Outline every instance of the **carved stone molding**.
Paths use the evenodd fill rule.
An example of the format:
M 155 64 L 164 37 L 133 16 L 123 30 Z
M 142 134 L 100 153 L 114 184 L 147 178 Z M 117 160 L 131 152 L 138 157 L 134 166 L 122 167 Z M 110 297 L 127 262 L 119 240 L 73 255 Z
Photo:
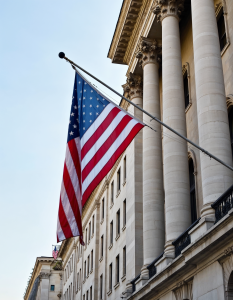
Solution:
M 126 84 L 121 87 L 123 87 L 126 98 L 130 98 L 130 100 L 131 100 L 136 97 L 142 97 L 143 93 L 143 81 L 141 76 L 130 73 L 129 78 L 128 76 Z
M 227 258 L 222 264 L 224 276 L 224 283 L 226 293 L 228 290 L 228 285 L 230 276 L 233 271 L 233 245 L 232 247 L 228 247 L 224 252 L 225 256 L 227 256 Z
M 58 295 L 57 293 L 57 297 L 60 299 L 62 297 L 62 293 L 60 291 Z
M 157 19 L 158 22 L 162 22 L 162 20 L 168 16 L 174 16 L 178 18 L 180 21 L 180 16 L 184 9 L 184 0 L 156 0 L 155 3 L 155 4 L 152 8 L 152 12 L 156 15 Z
M 177 286 L 173 291 L 175 295 L 176 300 L 182 300 L 186 299 L 189 300 L 193 300 L 193 293 L 192 291 L 193 281 L 185 282 L 187 281 L 181 281 L 181 282 L 177 284 Z
M 51 273 L 49 273 L 41 272 L 39 276 L 40 279 L 49 279 L 49 278 L 51 275 Z
M 143 37 L 141 37 L 140 40 L 139 44 L 139 48 L 136 54 L 136 58 L 140 59 L 139 60 L 139 65 L 143 67 L 148 63 L 153 63 L 157 64 L 161 62 L 161 57 L 162 49 L 161 45 L 158 45 L 158 43 L 155 39 L 151 39 Z

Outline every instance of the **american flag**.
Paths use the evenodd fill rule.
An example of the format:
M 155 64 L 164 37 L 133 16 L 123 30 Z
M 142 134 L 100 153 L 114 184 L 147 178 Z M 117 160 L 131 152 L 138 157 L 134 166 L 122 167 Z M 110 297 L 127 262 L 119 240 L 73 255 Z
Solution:
M 58 252 L 59 252 L 56 247 L 55 245 L 53 252 L 52 250 L 52 255 L 56 261 L 58 254 Z
M 82 212 L 82 208 L 96 187 L 111 169 L 119 157 L 125 150 L 137 134 L 144 126 L 144 124 L 132 117 L 104 96 L 94 87 L 83 78 L 81 74 L 76 73 L 75 78 L 69 124 L 66 152 L 60 198 L 57 227 L 57 242 L 76 236 L 80 236 L 80 240 L 83 245 L 82 225 L 81 218 Z

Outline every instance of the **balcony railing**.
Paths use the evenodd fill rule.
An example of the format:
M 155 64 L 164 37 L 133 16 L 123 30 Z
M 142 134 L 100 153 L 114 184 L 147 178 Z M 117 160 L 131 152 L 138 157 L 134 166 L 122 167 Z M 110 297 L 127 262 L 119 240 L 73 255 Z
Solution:
M 156 267 L 154 265 L 156 262 L 160 260 L 163 256 L 164 252 L 162 254 L 153 261 L 152 262 L 152 263 L 147 266 L 147 268 L 149 271 L 149 279 L 155 275 L 156 273 Z
M 212 207 L 215 211 L 215 224 L 225 216 L 233 207 L 233 184 L 228 190 L 215 201 L 212 205 Z
M 175 247 L 175 257 L 178 257 L 181 253 L 181 251 L 187 247 L 191 242 L 191 239 L 189 234 L 187 233 L 199 222 L 200 218 L 197 220 L 184 232 L 172 243 Z
M 136 284 L 135 284 L 138 279 L 139 279 L 141 274 L 140 274 L 134 278 L 131 282 L 132 286 L 132 293 L 136 291 Z

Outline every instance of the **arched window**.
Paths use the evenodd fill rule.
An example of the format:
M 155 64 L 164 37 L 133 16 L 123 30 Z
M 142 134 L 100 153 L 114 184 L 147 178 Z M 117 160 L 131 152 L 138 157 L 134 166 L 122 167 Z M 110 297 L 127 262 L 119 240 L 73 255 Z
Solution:
M 228 285 L 226 293 L 226 299 L 228 300 L 233 299 L 233 272 L 232 272 L 229 279 L 228 284 Z
M 229 118 L 229 122 L 230 136 L 231 142 L 232 154 L 233 156 L 233 107 L 232 105 L 229 109 L 228 118 Z
M 196 199 L 195 183 L 194 168 L 193 160 L 191 159 L 189 159 L 189 173 L 190 189 L 190 193 L 191 211 L 191 220 L 193 224 L 197 219 Z

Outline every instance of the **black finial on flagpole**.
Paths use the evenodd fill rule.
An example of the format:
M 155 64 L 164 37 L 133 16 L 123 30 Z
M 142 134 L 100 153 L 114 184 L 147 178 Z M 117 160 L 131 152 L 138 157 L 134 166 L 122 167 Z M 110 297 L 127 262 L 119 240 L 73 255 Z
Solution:
M 58 55 L 61 59 L 65 58 L 65 53 L 64 52 L 60 52 Z

